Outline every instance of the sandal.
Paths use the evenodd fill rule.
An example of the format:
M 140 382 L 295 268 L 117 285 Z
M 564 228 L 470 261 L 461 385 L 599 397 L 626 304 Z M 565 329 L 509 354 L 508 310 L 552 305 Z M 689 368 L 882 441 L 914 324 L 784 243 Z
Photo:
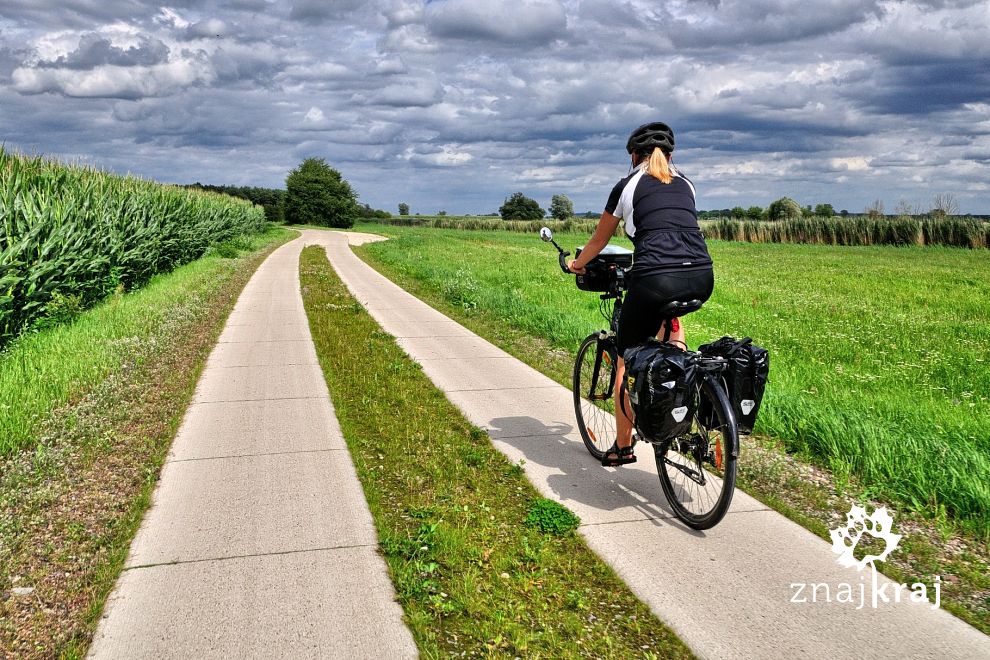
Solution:
M 635 442 L 626 447 L 619 448 L 616 441 L 610 449 L 606 451 L 601 460 L 602 467 L 615 467 L 636 462 L 637 458 L 634 453 Z

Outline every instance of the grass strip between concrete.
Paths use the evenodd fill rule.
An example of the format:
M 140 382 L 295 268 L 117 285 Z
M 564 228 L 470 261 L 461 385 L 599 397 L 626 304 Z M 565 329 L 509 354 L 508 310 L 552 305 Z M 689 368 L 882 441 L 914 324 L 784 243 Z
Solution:
M 49 394 L 34 386 L 26 389 L 48 397 L 46 415 L 30 419 L 11 418 L 13 424 L 31 425 L 23 446 L 0 460 L 0 656 L 21 658 L 82 657 L 88 648 L 106 599 L 122 569 L 130 544 L 147 507 L 165 456 L 192 397 L 198 377 L 242 289 L 264 258 L 294 235 L 283 229 L 275 229 L 181 267 L 134 293 L 118 296 L 83 314 L 76 322 L 33 335 L 0 357 L 0 371 L 21 367 L 10 362 L 27 360 L 19 351 L 26 351 L 39 379 L 59 369 L 74 375 L 67 390 Z M 17 379 L 0 379 L 2 400 L 24 394 L 16 389 Z M 25 416 L 45 407 L 33 402 L 20 408 Z
M 525 478 L 521 466 L 512 464 L 493 447 L 484 431 L 472 426 L 348 292 L 330 265 L 322 248 L 310 247 L 302 252 L 300 270 L 303 296 L 312 334 L 336 411 L 376 525 L 382 550 L 409 626 L 424 658 L 457 655 L 498 655 L 536 657 L 691 657 L 690 651 L 575 534 L 573 513 L 541 498 Z

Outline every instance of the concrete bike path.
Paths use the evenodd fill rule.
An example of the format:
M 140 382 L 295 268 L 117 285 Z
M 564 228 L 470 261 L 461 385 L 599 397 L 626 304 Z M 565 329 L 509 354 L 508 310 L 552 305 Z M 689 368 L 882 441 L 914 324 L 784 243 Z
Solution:
M 263 263 L 244 289 L 200 378 L 193 401 L 171 448 L 154 496 L 98 628 L 90 653 L 93 658 L 252 658 L 256 657 L 389 658 L 416 657 L 418 651 L 404 622 L 384 562 L 377 553 L 377 538 L 370 514 L 337 421 L 317 359 L 300 293 L 298 263 L 304 240 L 297 239 L 278 249 Z
M 870 572 L 840 567 L 830 545 L 741 491 L 736 491 L 729 514 L 716 528 L 703 532 L 691 531 L 674 518 L 661 491 L 650 446 L 637 446 L 638 463 L 620 468 L 602 468 L 588 455 L 575 427 L 571 392 L 415 298 L 355 257 L 344 233 L 307 231 L 303 241 L 324 245 L 331 263 L 348 288 L 471 422 L 487 430 L 494 444 L 513 462 L 523 461 L 526 474 L 544 496 L 557 500 L 578 514 L 583 522 L 579 531 L 590 545 L 661 619 L 667 622 L 698 656 L 713 658 L 781 658 L 804 657 L 859 658 L 990 658 L 990 638 L 929 603 L 881 602 L 873 609 Z M 893 601 L 893 583 L 878 574 L 878 588 Z M 822 586 L 811 603 L 811 584 L 828 585 L 832 602 L 826 602 Z M 838 603 L 838 591 L 848 584 L 855 601 Z M 796 596 L 797 585 L 809 584 Z M 861 585 L 865 597 L 859 610 Z

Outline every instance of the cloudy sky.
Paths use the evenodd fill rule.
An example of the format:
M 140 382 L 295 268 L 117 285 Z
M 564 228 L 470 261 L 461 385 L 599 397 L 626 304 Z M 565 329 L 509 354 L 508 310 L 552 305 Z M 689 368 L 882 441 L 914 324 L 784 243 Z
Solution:
M 935 193 L 952 193 L 963 212 L 990 213 L 990 0 L 667 0 L 166 0 L 0 0 L 0 139 L 9 149 L 46 154 L 166 181 L 282 187 L 287 172 L 307 156 L 323 157 L 354 185 L 362 202 L 394 212 L 402 200 L 415 212 L 492 213 L 511 192 L 522 191 L 546 207 L 555 192 L 570 195 L 578 211 L 600 211 L 612 185 L 629 167 L 623 144 L 630 130 L 645 121 L 666 120 L 676 132 L 675 162 L 696 182 L 701 209 L 767 203 L 786 194 L 807 205 L 825 202 L 857 212 L 879 197 L 891 213 L 900 201 L 927 210 Z

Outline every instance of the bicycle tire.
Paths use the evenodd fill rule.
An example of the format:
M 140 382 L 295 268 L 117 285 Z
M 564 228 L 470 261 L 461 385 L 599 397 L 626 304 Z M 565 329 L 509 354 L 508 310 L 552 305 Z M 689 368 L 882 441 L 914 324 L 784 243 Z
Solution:
M 688 526 L 697 530 L 709 529 L 719 523 L 728 511 L 734 493 L 739 445 L 736 423 L 727 395 L 717 380 L 705 378 L 696 392 L 699 400 L 689 433 L 665 442 L 654 444 L 655 459 L 662 489 L 675 515 Z
M 592 333 L 582 343 L 576 357 L 572 382 L 572 390 L 577 424 L 586 448 L 593 457 L 600 461 L 604 454 L 612 445 L 616 436 L 615 407 L 615 372 L 617 365 L 617 351 L 612 337 L 601 338 L 600 333 Z

